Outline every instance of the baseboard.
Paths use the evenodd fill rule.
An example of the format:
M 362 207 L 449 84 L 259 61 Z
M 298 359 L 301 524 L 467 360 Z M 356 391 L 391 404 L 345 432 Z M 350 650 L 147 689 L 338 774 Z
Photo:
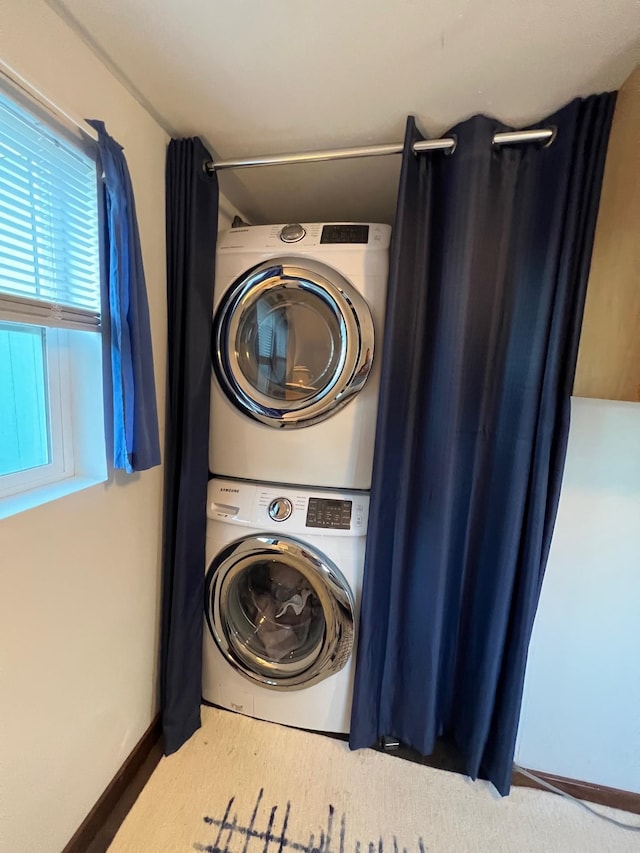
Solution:
M 90 844 L 104 824 L 120 800 L 123 794 L 144 763 L 154 747 L 159 741 L 161 737 L 161 727 L 160 716 L 158 714 L 85 819 L 61 853 L 85 853 Z M 151 775 L 161 756 L 161 751 L 157 750 L 157 761 L 146 768 L 148 770 L 147 779 Z
M 640 814 L 640 794 L 564 777 L 525 768 L 546 782 L 579 799 L 633 813 Z M 515 770 L 511 781 L 514 785 L 530 787 L 543 790 L 549 790 Z

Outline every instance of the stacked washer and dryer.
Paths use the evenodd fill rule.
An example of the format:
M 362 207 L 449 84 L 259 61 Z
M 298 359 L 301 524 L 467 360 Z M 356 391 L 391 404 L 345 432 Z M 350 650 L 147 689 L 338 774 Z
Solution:
M 390 233 L 386 224 L 325 224 L 237 227 L 219 236 L 213 306 L 211 416 L 208 504 L 203 683 L 203 701 L 265 720 L 320 731 L 345 733 L 349 731 L 356 638 L 363 570 L 375 432 Z

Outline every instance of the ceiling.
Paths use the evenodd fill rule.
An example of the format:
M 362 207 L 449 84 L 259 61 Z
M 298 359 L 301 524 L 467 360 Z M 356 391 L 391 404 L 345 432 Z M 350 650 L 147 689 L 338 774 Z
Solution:
M 637 0 L 323 0 L 108 0 L 47 0 L 82 36 L 173 136 L 200 136 L 216 159 L 402 141 L 406 114 L 413 113 L 425 134 L 438 135 L 461 119 L 481 111 L 515 127 L 536 123 L 574 97 L 618 87 L 640 60 L 640 6 Z M 258 168 L 219 173 L 222 190 L 252 223 L 339 220 L 392 221 L 400 157 L 394 156 L 353 161 Z

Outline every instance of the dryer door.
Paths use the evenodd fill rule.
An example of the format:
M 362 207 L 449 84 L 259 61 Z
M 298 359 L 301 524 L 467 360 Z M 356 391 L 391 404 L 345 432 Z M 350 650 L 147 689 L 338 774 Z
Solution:
M 322 680 L 343 668 L 352 652 L 354 640 L 354 600 L 347 582 L 333 563 L 308 545 L 289 538 L 264 535 L 245 537 L 226 547 L 211 564 L 205 582 L 205 616 L 212 637 L 231 665 L 249 680 L 262 686 L 278 690 L 302 689 Z
M 336 271 L 313 261 L 283 258 L 270 260 L 252 269 L 235 282 L 222 300 L 214 319 L 212 343 L 212 362 L 219 382 L 232 403 L 248 415 L 272 427 L 287 428 L 307 426 L 327 418 L 362 388 L 370 372 L 374 349 L 374 330 L 369 308 L 362 296 Z

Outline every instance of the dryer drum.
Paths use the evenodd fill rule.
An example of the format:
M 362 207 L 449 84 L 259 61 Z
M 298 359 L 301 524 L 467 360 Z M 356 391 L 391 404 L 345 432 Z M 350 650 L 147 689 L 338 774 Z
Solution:
M 219 382 L 231 402 L 250 417 L 275 428 L 305 427 L 325 419 L 349 401 L 364 386 L 371 369 L 374 352 L 374 325 L 367 303 L 342 275 L 322 264 L 297 258 L 281 258 L 262 263 L 246 273 L 234 283 L 223 298 L 214 318 L 212 338 L 212 364 Z
M 208 627 L 218 647 L 235 669 L 250 681 L 275 690 L 302 689 L 326 678 L 343 668 L 352 653 L 354 642 L 354 599 L 347 582 L 333 563 L 308 545 L 287 537 L 250 536 L 238 540 L 225 548 L 214 560 L 207 574 L 205 586 L 205 611 Z

